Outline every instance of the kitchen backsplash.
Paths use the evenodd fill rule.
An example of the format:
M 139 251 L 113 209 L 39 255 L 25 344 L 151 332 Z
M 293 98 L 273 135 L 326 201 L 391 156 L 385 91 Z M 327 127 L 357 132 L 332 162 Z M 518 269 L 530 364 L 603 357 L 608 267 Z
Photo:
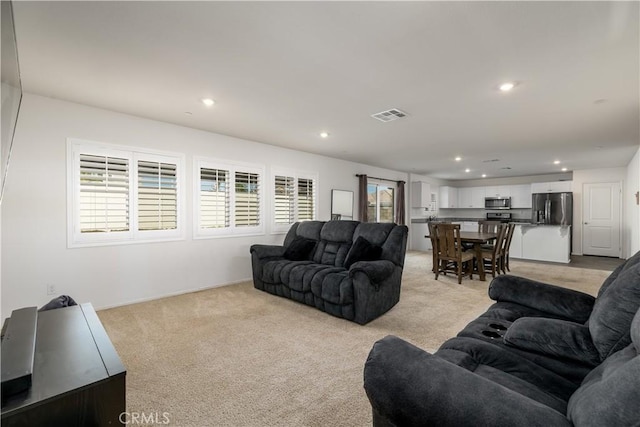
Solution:
M 512 214 L 512 219 L 516 220 L 518 219 L 531 220 L 531 209 L 521 209 L 499 210 L 500 211 L 481 209 L 470 209 L 451 209 L 439 210 L 436 214 L 437 218 L 486 218 L 486 212 L 508 212 Z M 434 216 L 434 213 L 420 208 L 411 208 L 411 218 L 426 218 L 430 216 Z

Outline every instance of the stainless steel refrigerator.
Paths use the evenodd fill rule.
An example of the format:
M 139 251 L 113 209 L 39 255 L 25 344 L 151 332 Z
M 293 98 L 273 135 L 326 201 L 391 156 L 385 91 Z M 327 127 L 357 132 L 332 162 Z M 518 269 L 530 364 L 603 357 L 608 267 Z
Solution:
M 572 224 L 573 207 L 572 192 L 564 192 L 562 193 L 536 193 L 532 194 L 532 223 L 536 224 L 555 225 L 563 225 L 567 226 Z

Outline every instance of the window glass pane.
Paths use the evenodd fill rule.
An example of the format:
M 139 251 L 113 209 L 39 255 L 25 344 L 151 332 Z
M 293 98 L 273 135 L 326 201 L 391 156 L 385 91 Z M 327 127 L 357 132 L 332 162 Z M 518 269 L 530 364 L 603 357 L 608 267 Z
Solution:
M 368 198 L 367 208 L 368 212 L 368 222 L 377 222 L 377 215 L 378 193 L 378 186 L 374 184 L 368 184 L 367 188 Z
M 79 215 L 80 233 L 116 232 L 129 230 L 129 163 L 127 159 L 111 157 L 80 154 L 80 186 Z
M 293 177 L 281 176 L 275 176 L 274 214 L 275 224 L 291 224 L 295 222 L 294 201 L 294 190 L 295 192 L 294 183 L 295 179 Z
M 138 230 L 165 230 L 177 228 L 177 164 L 143 161 L 138 161 Z
M 217 169 L 200 168 L 200 228 L 225 228 L 230 226 L 229 182 L 229 171 Z
M 260 225 L 259 186 L 259 174 L 255 173 L 243 172 L 236 171 L 235 176 L 235 203 L 234 210 L 235 226 L 239 227 L 256 226 Z
M 377 222 L 394 222 L 394 188 L 390 187 L 380 186 L 379 189 L 379 211 L 380 215 Z
M 311 220 L 315 220 L 315 194 L 314 183 L 312 179 L 304 179 L 300 178 L 298 181 L 298 221 Z

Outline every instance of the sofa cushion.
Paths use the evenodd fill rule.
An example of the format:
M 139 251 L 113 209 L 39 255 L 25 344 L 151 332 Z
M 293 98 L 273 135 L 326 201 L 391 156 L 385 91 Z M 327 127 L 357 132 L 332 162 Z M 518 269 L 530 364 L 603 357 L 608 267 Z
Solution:
M 316 276 L 320 278 L 330 273 L 343 271 L 345 269 L 322 264 L 313 264 L 308 264 L 296 265 L 290 270 L 287 277 L 282 277 L 284 284 L 291 289 L 300 292 L 311 292 L 311 284 Z
M 312 261 L 293 261 L 285 259 L 277 259 L 275 260 L 271 260 L 264 263 L 262 271 L 262 279 L 265 283 L 274 284 L 282 284 L 283 282 L 282 278 L 288 278 L 292 269 L 297 266 L 312 264 Z
M 308 260 L 312 251 L 318 243 L 314 240 L 298 236 L 291 243 L 285 250 L 284 254 L 284 258 L 295 261 Z
M 627 346 L 631 341 L 629 333 L 631 322 L 640 305 L 640 262 L 621 270 L 613 282 L 609 284 L 607 288 L 596 300 L 588 324 L 593 342 L 599 353 L 602 360 L 619 350 Z
M 340 305 L 352 304 L 354 300 L 353 282 L 344 268 L 335 268 L 325 269 L 314 275 L 311 281 L 311 291 L 315 296 L 333 304 Z
M 353 263 L 360 261 L 371 261 L 379 259 L 383 249 L 379 246 L 371 243 L 363 237 L 359 236 L 351 247 L 344 262 L 344 268 L 349 269 Z
M 600 297 L 623 271 L 633 267 L 640 263 L 640 251 L 634 255 L 616 268 L 605 280 L 602 285 L 598 292 L 597 296 Z
M 560 358 L 573 360 L 595 366 L 600 363 L 599 355 L 592 342 L 588 327 L 584 325 L 563 320 L 531 317 L 524 317 L 517 320 L 508 327 L 503 339 L 506 344 L 525 350 Z
M 638 310 L 632 322 L 630 333 L 633 343 L 609 357 L 605 361 L 586 376 L 581 386 L 569 400 L 567 416 L 575 425 L 586 426 L 637 426 L 640 418 L 640 310 Z

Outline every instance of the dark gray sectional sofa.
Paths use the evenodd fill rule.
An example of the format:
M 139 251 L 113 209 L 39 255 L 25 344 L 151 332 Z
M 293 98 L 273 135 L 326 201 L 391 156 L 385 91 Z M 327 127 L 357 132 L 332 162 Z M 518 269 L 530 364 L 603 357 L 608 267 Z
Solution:
M 391 309 L 399 300 L 408 231 L 407 227 L 389 223 L 361 223 L 357 221 L 306 221 L 293 224 L 286 236 L 282 246 L 256 244 L 250 247 L 255 288 L 280 296 L 292 299 L 339 317 L 362 324 L 369 322 Z
M 386 337 L 375 344 L 365 365 L 364 386 L 372 406 L 375 426 L 599 426 L 640 426 L 640 252 L 614 271 L 604 282 L 596 298 L 582 293 L 514 276 L 498 276 L 490 284 L 489 295 L 496 302 L 482 315 L 470 323 L 454 338 L 447 341 L 432 355 L 396 337 Z

